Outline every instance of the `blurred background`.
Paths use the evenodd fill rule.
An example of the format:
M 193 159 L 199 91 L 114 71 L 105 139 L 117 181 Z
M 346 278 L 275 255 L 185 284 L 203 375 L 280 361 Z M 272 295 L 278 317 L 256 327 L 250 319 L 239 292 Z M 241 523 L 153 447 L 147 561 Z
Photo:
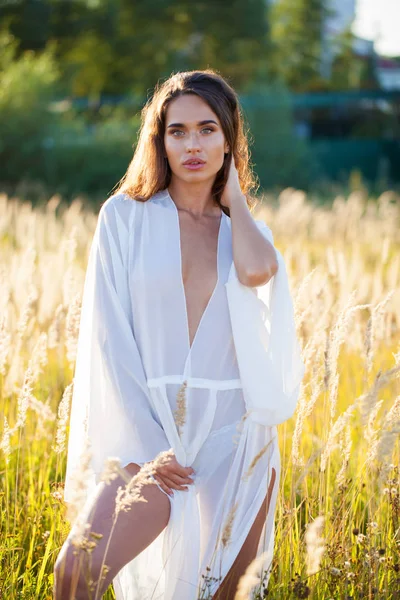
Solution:
M 79 194 L 95 202 L 108 196 L 127 168 L 136 142 L 140 109 L 151 94 L 154 85 L 176 71 L 210 67 L 219 71 L 238 90 L 251 136 L 252 159 L 262 190 L 277 191 L 289 186 L 300 188 L 322 200 L 335 194 L 367 187 L 370 194 L 377 195 L 388 188 L 400 190 L 400 7 L 398 0 L 200 0 L 191 3 L 187 0 L 0 0 L 0 191 L 38 203 L 57 192 L 68 201 Z

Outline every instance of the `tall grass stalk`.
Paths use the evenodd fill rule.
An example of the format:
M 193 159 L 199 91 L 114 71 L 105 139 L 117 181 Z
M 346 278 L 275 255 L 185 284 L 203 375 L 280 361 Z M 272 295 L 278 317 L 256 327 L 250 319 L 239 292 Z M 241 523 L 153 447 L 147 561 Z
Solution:
M 275 551 L 266 595 L 260 559 L 254 563 L 241 583 L 237 598 L 309 598 L 320 600 L 331 598 L 396 598 L 400 587 L 400 485 L 399 462 L 400 404 L 400 199 L 389 192 L 374 200 L 360 193 L 335 198 L 331 207 L 315 205 L 306 196 L 288 188 L 273 202 L 261 205 L 255 217 L 264 219 L 273 230 L 275 242 L 284 256 L 290 278 L 299 337 L 307 370 L 295 416 L 278 428 L 282 465 L 275 526 Z M 69 513 L 63 499 L 69 408 L 72 388 L 82 288 L 90 244 L 97 218 L 77 199 L 68 206 L 55 197 L 39 209 L 2 195 L 0 227 L 0 514 L 0 596 L 12 600 L 23 599 L 47 600 L 52 597 L 54 561 L 77 513 Z M 141 497 L 139 479 L 120 490 L 118 509 L 127 509 Z M 176 416 L 178 427 L 184 427 L 186 405 L 183 392 Z M 222 525 L 225 544 L 230 545 L 230 521 Z M 111 586 L 103 598 L 110 600 L 115 596 Z

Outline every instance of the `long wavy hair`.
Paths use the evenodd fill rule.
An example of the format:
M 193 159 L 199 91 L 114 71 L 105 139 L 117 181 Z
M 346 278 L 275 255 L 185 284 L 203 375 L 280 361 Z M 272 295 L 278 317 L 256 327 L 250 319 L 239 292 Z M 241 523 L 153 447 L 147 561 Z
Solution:
M 139 201 L 146 201 L 156 193 L 169 186 L 172 172 L 165 154 L 164 139 L 166 114 L 169 103 L 178 97 L 187 94 L 195 94 L 204 100 L 218 117 L 230 149 L 229 153 L 225 155 L 223 165 L 216 175 L 212 189 L 212 196 L 226 214 L 230 216 L 229 208 L 220 205 L 220 199 L 226 183 L 232 158 L 234 159 L 242 192 L 246 197 L 248 207 L 251 211 L 257 202 L 251 194 L 256 191 L 257 184 L 250 163 L 247 133 L 245 131 L 242 113 L 237 94 L 221 75 L 213 70 L 179 72 L 170 76 L 165 82 L 156 85 L 153 96 L 148 100 L 141 113 L 141 123 L 137 145 L 133 157 L 125 174 L 112 193 L 124 192 L 133 199 Z

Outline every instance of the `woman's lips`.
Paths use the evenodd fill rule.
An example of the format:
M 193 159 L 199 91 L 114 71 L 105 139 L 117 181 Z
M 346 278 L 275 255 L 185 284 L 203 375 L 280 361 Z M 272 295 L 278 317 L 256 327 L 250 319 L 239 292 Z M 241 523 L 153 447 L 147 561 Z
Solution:
M 196 170 L 200 169 L 205 166 L 205 163 L 196 163 L 198 164 L 192 163 L 187 163 L 182 165 L 189 170 Z

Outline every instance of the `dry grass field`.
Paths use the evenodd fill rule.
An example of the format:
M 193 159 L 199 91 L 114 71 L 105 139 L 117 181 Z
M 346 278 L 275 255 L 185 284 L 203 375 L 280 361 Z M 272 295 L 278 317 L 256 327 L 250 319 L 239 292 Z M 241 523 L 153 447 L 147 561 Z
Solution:
M 306 371 L 295 416 L 279 427 L 282 469 L 276 520 L 275 554 L 268 592 L 256 584 L 254 597 L 277 599 L 305 598 L 320 599 L 400 599 L 400 493 L 399 476 L 400 388 L 400 198 L 388 191 L 375 200 L 360 192 L 336 198 L 328 208 L 313 204 L 303 192 L 288 189 L 272 202 L 269 198 L 254 211 L 271 226 L 277 247 L 283 253 L 289 274 Z M 0 596 L 1 600 L 51 599 L 54 561 L 70 526 L 62 495 L 69 413 L 83 282 L 90 243 L 97 217 L 78 198 L 67 208 L 56 196 L 37 209 L 0 195 Z M 250 572 L 237 598 L 251 598 L 250 589 L 257 579 Z M 111 588 L 104 598 L 114 598 Z

